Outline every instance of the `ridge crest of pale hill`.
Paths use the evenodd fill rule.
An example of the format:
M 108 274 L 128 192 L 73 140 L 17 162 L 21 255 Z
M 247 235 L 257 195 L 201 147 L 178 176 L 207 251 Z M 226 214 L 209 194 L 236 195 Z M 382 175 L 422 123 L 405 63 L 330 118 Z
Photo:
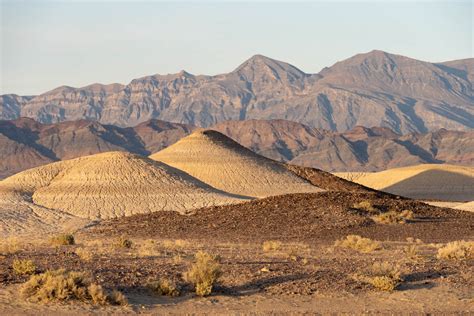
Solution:
M 15 193 L 21 195 L 24 199 L 30 197 L 32 202 L 36 205 L 68 213 L 82 218 L 103 219 L 157 211 L 175 211 L 183 213 L 193 209 L 205 206 L 236 203 L 246 199 L 242 197 L 238 197 L 219 191 L 183 172 L 160 162 L 133 154 L 121 152 L 108 152 L 54 163 L 21 172 L 0 182 L 0 193 L 9 194 Z
M 180 140 L 176 143 L 150 156 L 150 158 L 163 162 L 184 171 L 202 181 L 218 189 L 235 194 L 254 197 L 258 197 L 303 192 L 318 192 L 323 190 L 306 181 L 287 169 L 280 163 L 261 156 L 244 147 L 230 138 L 214 130 L 199 130 Z

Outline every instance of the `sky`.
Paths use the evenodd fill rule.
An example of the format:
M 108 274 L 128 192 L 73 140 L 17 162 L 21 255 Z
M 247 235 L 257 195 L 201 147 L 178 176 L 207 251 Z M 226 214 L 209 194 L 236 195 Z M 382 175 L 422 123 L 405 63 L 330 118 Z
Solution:
M 0 94 L 13 93 L 21 95 L 39 94 L 63 85 L 79 87 L 94 83 L 129 83 L 132 79 L 154 74 L 176 73 L 183 69 L 191 73 L 212 75 L 229 72 L 253 55 L 260 54 L 289 63 L 308 73 L 317 73 L 324 67 L 357 54 L 377 49 L 427 61 L 436 62 L 473 57 L 474 0 L 458 1 L 345 1 L 273 2 L 267 1 L 235 2 L 223 1 L 219 2 L 107 1 L 44 1 L 0 0 L 1 17 L 0 26 L 1 63 L 0 76 Z

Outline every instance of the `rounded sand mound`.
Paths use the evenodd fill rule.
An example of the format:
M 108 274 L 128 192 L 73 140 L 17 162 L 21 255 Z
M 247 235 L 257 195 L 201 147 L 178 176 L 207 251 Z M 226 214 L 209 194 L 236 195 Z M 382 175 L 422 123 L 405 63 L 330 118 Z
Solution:
M 0 182 L 0 192 L 21 195 L 25 199 L 31 198 L 31 202 L 36 205 L 71 214 L 80 217 L 94 219 L 102 219 L 158 211 L 177 211 L 183 213 L 189 210 L 206 206 L 228 204 L 244 200 L 219 191 L 181 171 L 175 169 L 163 163 L 128 153 L 118 152 L 109 152 L 55 163 L 21 172 Z
M 163 162 L 184 171 L 206 183 L 214 187 L 231 193 L 253 197 L 261 197 L 291 193 L 306 192 L 318 192 L 323 190 L 306 181 L 287 169 L 282 164 L 259 155 L 246 148 L 219 132 L 211 130 L 202 130 L 193 133 L 167 148 L 150 156 L 152 159 Z
M 418 199 L 428 199 L 448 201 L 470 201 L 474 199 L 474 168 L 463 166 L 428 164 L 385 170 L 381 172 L 371 173 L 337 173 L 336 175 L 342 177 L 371 188 L 395 194 Z

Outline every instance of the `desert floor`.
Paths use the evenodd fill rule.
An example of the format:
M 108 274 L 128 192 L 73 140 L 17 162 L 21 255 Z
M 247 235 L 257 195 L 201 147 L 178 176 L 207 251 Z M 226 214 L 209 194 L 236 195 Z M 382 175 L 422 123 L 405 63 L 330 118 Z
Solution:
M 472 259 L 452 260 L 437 258 L 438 249 L 453 240 L 473 240 L 474 213 L 433 207 L 413 200 L 389 198 L 375 193 L 327 193 L 301 194 L 268 198 L 238 205 L 206 208 L 188 216 L 172 212 L 161 212 L 105 221 L 81 230 L 75 233 L 76 244 L 69 246 L 50 246 L 47 236 L 33 240 L 21 240 L 21 251 L 3 254 L 0 263 L 0 314 L 24 314 L 157 313 L 161 314 L 206 313 L 316 313 L 334 313 L 410 312 L 431 313 L 474 312 L 474 267 Z M 63 268 L 80 271 L 89 271 L 103 288 L 120 290 L 128 297 L 129 305 L 124 307 L 88 305 L 84 303 L 52 304 L 45 305 L 26 302 L 18 293 L 21 286 L 29 277 L 16 275 L 11 267 L 14 259 L 32 259 L 40 271 Z M 196 296 L 191 285 L 184 281 L 183 274 L 194 260 L 194 255 L 199 249 L 219 256 L 223 273 L 211 296 L 202 298 Z M 359 200 L 371 200 L 373 204 L 414 209 L 415 218 L 402 224 L 379 224 L 368 220 L 367 216 L 351 210 L 350 205 Z M 384 262 L 401 272 L 402 282 L 392 293 L 376 290 L 359 276 L 369 276 L 373 263 Z M 335 242 L 352 233 L 381 242 L 379 249 L 366 253 L 335 246 Z M 180 287 L 181 296 L 176 297 L 157 296 L 146 285 L 161 278 L 171 279 Z M 133 241 L 130 249 L 115 246 L 121 237 Z M 264 242 L 273 246 L 264 249 Z

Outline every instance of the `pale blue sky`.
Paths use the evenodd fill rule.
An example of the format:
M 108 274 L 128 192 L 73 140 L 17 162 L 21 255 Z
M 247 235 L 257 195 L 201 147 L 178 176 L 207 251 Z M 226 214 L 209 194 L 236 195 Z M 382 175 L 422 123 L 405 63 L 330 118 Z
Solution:
M 194 74 L 217 74 L 231 71 L 248 58 L 257 53 L 288 62 L 309 73 L 318 72 L 324 67 L 358 53 L 377 49 L 434 62 L 473 57 L 473 1 L 361 1 L 277 2 L 238 2 L 234 3 L 133 1 L 1 1 L 1 74 L 0 93 L 38 94 L 62 85 L 79 87 L 96 82 L 105 83 L 128 83 L 134 78 L 157 73 L 174 73 L 184 69 Z

